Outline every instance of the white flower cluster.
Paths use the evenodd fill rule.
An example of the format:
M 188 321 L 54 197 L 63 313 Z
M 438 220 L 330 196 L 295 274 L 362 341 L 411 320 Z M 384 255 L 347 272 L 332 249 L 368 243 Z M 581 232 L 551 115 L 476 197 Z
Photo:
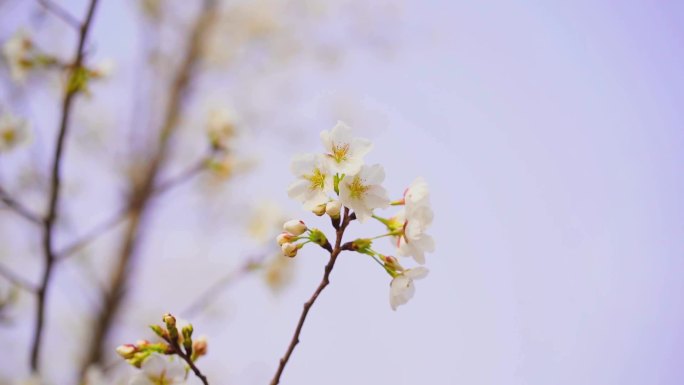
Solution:
M 428 187 L 422 178 L 416 179 L 406 190 L 401 200 L 391 202 L 385 189 L 381 185 L 386 177 L 382 165 L 365 165 L 364 158 L 374 146 L 369 140 L 353 137 L 350 127 L 339 121 L 331 131 L 322 131 L 321 137 L 325 152 L 321 154 L 307 154 L 295 156 L 290 168 L 296 178 L 288 190 L 288 195 L 302 203 L 304 208 L 320 215 L 328 214 L 333 220 L 339 218 L 342 208 L 347 208 L 360 223 L 373 218 L 386 225 L 387 232 L 378 236 L 354 241 L 351 250 L 370 255 L 392 276 L 390 295 L 390 304 L 393 310 L 408 301 L 414 294 L 413 280 L 425 277 L 429 271 L 423 266 L 405 270 L 394 257 L 382 254 L 372 249 L 372 240 L 389 236 L 398 256 L 411 257 L 420 265 L 425 264 L 425 254 L 434 251 L 434 241 L 426 232 L 433 219 L 433 213 L 430 205 Z M 285 256 L 294 257 L 306 243 L 314 243 L 324 246 L 328 241 L 318 229 L 308 229 L 303 221 L 293 220 L 285 224 L 283 233 L 277 239 Z M 391 206 L 404 206 L 396 215 L 386 219 L 374 214 L 374 210 Z

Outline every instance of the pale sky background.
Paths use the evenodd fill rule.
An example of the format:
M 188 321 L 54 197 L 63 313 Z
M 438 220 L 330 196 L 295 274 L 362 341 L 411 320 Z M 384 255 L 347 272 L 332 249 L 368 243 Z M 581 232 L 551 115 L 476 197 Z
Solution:
M 335 71 L 304 73 L 295 91 L 299 106 L 282 112 L 282 122 L 299 122 L 294 133 L 257 132 L 250 151 L 262 158 L 256 173 L 239 180 L 229 191 L 240 198 L 271 198 L 302 219 L 318 222 L 286 197 L 289 158 L 296 153 L 320 151 L 318 133 L 343 118 L 376 145 L 366 161 L 385 165 L 387 189 L 397 197 L 416 176 L 423 176 L 431 186 L 437 251 L 428 257 L 429 277 L 416 283 L 416 297 L 393 313 L 388 304 L 389 277 L 364 256 L 348 253 L 340 257 L 330 284 L 311 311 L 298 345 L 283 375 L 282 384 L 441 384 L 630 385 L 680 384 L 684 379 L 684 304 L 682 300 L 684 264 L 684 112 L 684 3 L 673 1 L 503 1 L 407 1 L 393 30 L 396 47 L 387 56 L 354 50 Z M 220 320 L 206 315 L 194 319 L 195 330 L 210 336 L 210 354 L 200 362 L 213 384 L 267 384 L 291 337 L 303 303 L 319 283 L 326 258 L 319 250 L 309 249 L 297 256 L 298 276 L 294 286 L 275 298 L 257 278 L 250 278 L 229 289 L 212 308 L 224 314 Z M 147 286 L 143 278 L 183 271 L 194 279 L 196 288 L 204 287 L 240 261 L 228 257 L 252 252 L 256 246 L 242 240 L 239 228 L 211 229 L 211 244 L 196 239 L 188 229 L 206 231 L 193 211 L 203 198 L 189 185 L 170 193 L 154 214 L 143 255 L 132 313 L 114 339 L 123 343 L 147 336 L 144 326 L 166 310 L 179 312 L 192 296 L 170 280 L 167 293 Z M 126 58 L 128 29 L 124 2 L 103 1 L 93 38 L 104 56 Z M 11 374 L 25 361 L 24 331 L 0 329 L 0 340 L 12 345 L 0 358 L 0 373 Z M 326 107 L 328 99 L 348 99 L 357 113 Z M 355 235 L 376 235 L 380 226 L 353 224 Z M 57 357 L 45 366 L 58 375 L 67 358 Z M 47 333 L 59 335 L 60 322 L 53 322 Z M 91 212 L 111 210 L 94 200 Z M 66 166 L 72 172 L 87 165 L 73 161 Z M 202 254 L 203 266 L 197 267 L 197 254 Z

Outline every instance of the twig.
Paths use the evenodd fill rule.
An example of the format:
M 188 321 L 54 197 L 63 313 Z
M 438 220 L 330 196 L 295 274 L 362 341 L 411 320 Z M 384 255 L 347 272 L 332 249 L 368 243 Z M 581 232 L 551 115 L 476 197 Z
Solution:
M 130 212 L 130 208 L 123 208 L 110 217 L 95 226 L 78 239 L 74 241 L 69 245 L 57 252 L 56 258 L 60 261 L 65 259 L 73 255 L 103 234 L 124 222 Z M 173 177 L 166 181 L 161 183 L 152 193 L 156 196 L 162 194 L 176 187 L 189 180 L 203 170 L 206 161 L 203 157 L 203 159 L 177 176 Z
M 63 150 L 72 106 L 78 91 L 68 84 L 62 106 L 61 119 L 52 166 L 49 201 L 48 208 L 44 223 L 43 240 L 43 245 L 45 264 L 41 282 L 37 292 L 37 312 L 30 361 L 31 372 L 37 373 L 39 369 L 39 362 L 43 330 L 45 321 L 46 301 L 51 277 L 55 260 L 54 241 L 54 234 L 53 230 L 56 217 L 59 198 L 61 178 L 60 172 Z M 85 44 L 98 0 L 91 0 L 84 22 L 80 26 L 79 42 L 74 57 L 72 69 L 77 70 L 82 66 Z
M 254 269 L 254 266 L 258 265 L 265 259 L 265 253 L 256 258 L 250 258 L 244 262 L 241 266 L 215 282 L 199 295 L 182 313 L 183 317 L 190 318 L 212 301 L 216 295 L 229 286 L 237 282 L 242 278 L 246 277 L 248 273 Z
M 170 138 L 176 129 L 181 115 L 183 101 L 189 89 L 196 64 L 200 56 L 203 42 L 215 14 L 216 0 L 204 0 L 201 12 L 194 24 L 191 34 L 187 43 L 185 55 L 172 84 L 166 107 L 164 119 L 159 134 L 159 145 L 154 156 L 148 166 L 140 185 L 135 188 L 130 201 L 130 211 L 127 215 L 129 219 L 127 227 L 124 231 L 122 246 L 117 259 L 117 263 L 112 274 L 109 289 L 103 295 L 101 312 L 96 318 L 94 333 L 88 347 L 85 360 L 81 369 L 81 376 L 85 374 L 86 368 L 92 364 L 99 363 L 103 354 L 103 346 L 115 317 L 119 312 L 128 282 L 130 266 L 138 247 L 142 225 L 148 213 L 148 205 L 150 198 L 153 194 L 155 184 L 160 170 L 167 157 Z
M 9 195 L 5 190 L 0 187 L 0 199 L 5 205 L 16 213 L 29 221 L 34 223 L 38 225 L 43 225 L 43 221 L 40 216 L 36 214 L 11 197 Z
M 25 279 L 19 276 L 13 272 L 7 267 L 0 264 L 0 275 L 15 285 L 23 289 L 32 293 L 37 293 L 37 288 L 32 283 Z
M 53 13 L 56 16 L 72 27 L 78 30 L 81 28 L 80 22 L 72 15 L 66 10 L 59 5 L 51 1 L 47 0 L 38 0 L 39 4 L 45 9 L 49 12 Z
M 305 303 L 294 333 L 285 355 L 280 359 L 278 368 L 270 384 L 275 385 L 279 384 L 281 375 L 293 352 L 296 346 L 299 342 L 299 337 L 305 321 L 310 309 L 313 305 L 320 294 L 330 282 L 329 277 L 333 269 L 338 256 L 342 250 L 342 239 L 346 228 L 355 217 L 354 214 L 349 215 L 349 209 L 345 207 L 343 218 L 336 232 L 336 238 L 335 245 L 330 255 L 329 261 L 325 267 L 323 277 L 319 285 L 309 300 Z
M 180 357 L 186 362 L 197 377 L 201 380 L 204 385 L 209 385 L 208 379 L 197 367 L 194 363 L 191 357 L 191 351 L 187 352 L 183 352 L 182 348 L 179 346 L 178 342 L 167 338 L 164 338 L 170 345 L 174 350 L 176 354 Z

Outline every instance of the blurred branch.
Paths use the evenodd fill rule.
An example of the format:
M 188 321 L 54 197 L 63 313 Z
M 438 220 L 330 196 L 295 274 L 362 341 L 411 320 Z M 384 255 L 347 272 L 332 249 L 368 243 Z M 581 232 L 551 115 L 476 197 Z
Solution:
M 19 215 L 23 217 L 29 221 L 34 223 L 38 225 L 42 225 L 43 221 L 40 216 L 36 214 L 8 195 L 8 193 L 0 186 L 0 199 L 8 208 L 12 210 Z
M 299 342 L 299 337 L 309 311 L 321 293 L 330 282 L 329 277 L 334 267 L 337 258 L 343 249 L 341 243 L 346 228 L 351 221 L 355 219 L 355 214 L 349 215 L 349 209 L 345 207 L 344 212 L 344 216 L 338 228 L 336 225 L 336 239 L 334 248 L 330 252 L 330 257 L 329 261 L 325 267 L 323 277 L 319 285 L 309 300 L 305 303 L 293 336 L 286 352 L 279 362 L 278 368 L 270 384 L 275 385 L 279 384 L 281 376 L 296 346 Z
M 109 284 L 109 290 L 103 294 L 101 312 L 96 318 L 95 329 L 92 338 L 88 344 L 85 361 L 81 371 L 82 377 L 88 367 L 101 361 L 106 340 L 114 319 L 118 314 L 130 276 L 129 271 L 141 238 L 142 225 L 148 213 L 148 204 L 153 192 L 157 177 L 167 156 L 169 140 L 177 127 L 182 109 L 182 103 L 188 91 L 197 61 L 200 57 L 202 43 L 214 16 L 216 4 L 216 0 L 204 0 L 201 10 L 193 26 L 186 46 L 186 50 L 181 64 L 177 71 L 171 86 L 164 117 L 159 136 L 159 143 L 155 154 L 138 184 L 134 190 L 129 203 L 130 210 L 127 214 L 129 221 L 124 233 L 122 246 Z
M 43 240 L 43 245 L 45 264 L 41 282 L 37 292 L 37 310 L 30 361 L 31 372 L 37 373 L 39 369 L 39 362 L 42 338 L 45 320 L 46 301 L 56 255 L 54 249 L 54 227 L 59 199 L 61 179 L 60 170 L 65 140 L 68 129 L 69 118 L 72 110 L 72 106 L 78 91 L 69 84 L 66 88 L 62 105 L 60 125 L 56 142 L 51 174 L 49 204 L 44 223 Z M 70 80 L 81 67 L 84 59 L 84 50 L 85 44 L 98 0 L 91 0 L 84 22 L 80 26 L 80 31 L 78 44 L 72 63 L 72 71 L 69 75 Z
M 130 212 L 130 208 L 122 208 L 109 218 L 105 220 L 88 231 L 81 237 L 73 242 L 57 253 L 56 258 L 60 261 L 68 258 L 111 229 L 124 222 Z M 186 170 L 164 182 L 160 183 L 158 187 L 153 192 L 154 196 L 162 194 L 182 184 L 198 174 L 203 170 L 207 160 L 203 158 L 196 164 Z
M 81 23 L 72 15 L 66 10 L 59 5 L 51 1 L 47 0 L 37 0 L 40 5 L 47 11 L 53 14 L 57 17 L 77 30 L 81 30 Z
M 256 257 L 247 259 L 242 265 L 225 276 L 221 278 L 211 285 L 204 291 L 189 305 L 185 309 L 182 313 L 185 318 L 190 318 L 206 307 L 210 302 L 214 300 L 217 295 L 231 285 L 236 283 L 247 276 L 250 272 L 255 271 L 257 267 L 261 265 L 265 258 L 265 253 Z
M 0 275 L 16 286 L 21 288 L 32 293 L 36 293 L 38 291 L 36 287 L 32 283 L 25 279 L 19 276 L 13 272 L 7 267 L 0 264 Z

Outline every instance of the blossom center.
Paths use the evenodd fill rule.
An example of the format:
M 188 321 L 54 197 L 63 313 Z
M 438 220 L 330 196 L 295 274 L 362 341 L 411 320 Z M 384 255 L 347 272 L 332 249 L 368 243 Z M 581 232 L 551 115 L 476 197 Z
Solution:
M 3 132 L 2 131 L 1 137 L 4 142 L 10 144 L 14 143 L 17 136 L 15 131 L 11 129 L 10 129 Z
M 333 143 L 332 146 L 332 152 L 331 156 L 334 158 L 337 163 L 339 163 L 348 159 L 349 152 L 350 146 L 348 143 L 336 144 L 338 143 Z
M 306 176 L 306 178 L 310 183 L 309 189 L 313 191 L 316 190 L 323 190 L 325 185 L 325 175 L 319 168 L 315 168 L 312 174 Z
M 366 192 L 367 192 L 370 186 L 363 184 L 363 182 L 359 176 L 355 176 L 352 182 L 349 186 L 350 194 L 352 198 L 357 199 L 361 199 Z

